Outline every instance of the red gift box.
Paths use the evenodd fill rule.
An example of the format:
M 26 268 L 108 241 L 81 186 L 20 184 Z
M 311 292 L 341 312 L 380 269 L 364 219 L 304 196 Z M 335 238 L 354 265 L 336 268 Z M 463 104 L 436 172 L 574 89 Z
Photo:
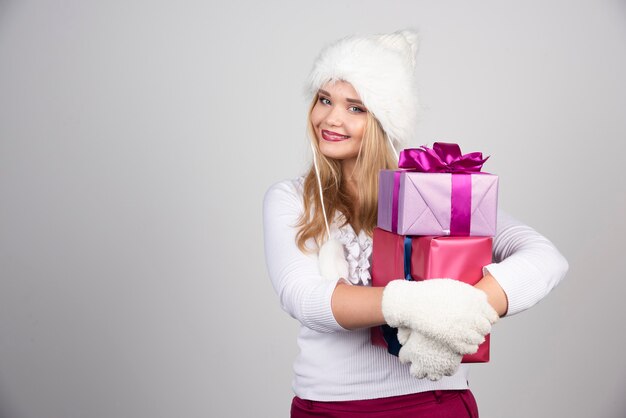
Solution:
M 464 237 L 404 236 L 385 231 L 379 228 L 375 228 L 373 236 L 372 275 L 372 286 L 384 286 L 391 280 L 406 278 L 413 280 L 424 280 L 432 278 L 450 278 L 474 285 L 483 277 L 482 268 L 492 262 L 492 237 Z M 397 340 L 391 341 L 393 328 L 383 326 L 371 328 L 371 338 L 372 344 L 385 347 L 393 354 L 397 355 L 400 346 Z M 477 353 L 463 356 L 462 363 L 489 362 L 489 334 L 485 340 L 479 347 Z M 405 247 L 410 253 L 410 258 L 405 258 Z

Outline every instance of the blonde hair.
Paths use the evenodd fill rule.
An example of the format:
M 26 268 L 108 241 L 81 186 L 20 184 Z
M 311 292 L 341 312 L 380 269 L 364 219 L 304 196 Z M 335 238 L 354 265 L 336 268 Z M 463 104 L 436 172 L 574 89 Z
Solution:
M 348 194 L 341 169 L 341 161 L 326 157 L 320 152 L 315 130 L 309 117 L 319 98 L 316 93 L 309 108 L 307 120 L 307 132 L 312 144 L 318 166 L 325 208 L 330 223 L 338 210 L 344 215 L 345 221 L 342 226 L 348 223 L 358 232 L 363 229 L 371 236 L 377 220 L 378 178 L 380 169 L 397 168 L 397 163 L 384 131 L 376 118 L 367 111 L 363 136 L 353 175 L 357 178 L 358 201 L 354 202 Z M 305 178 L 303 198 L 304 202 L 304 210 L 297 224 L 298 230 L 296 241 L 299 248 L 304 252 L 313 251 L 305 244 L 312 237 L 319 247 L 322 243 L 326 232 L 324 216 L 321 206 L 318 184 L 314 165 L 312 165 Z

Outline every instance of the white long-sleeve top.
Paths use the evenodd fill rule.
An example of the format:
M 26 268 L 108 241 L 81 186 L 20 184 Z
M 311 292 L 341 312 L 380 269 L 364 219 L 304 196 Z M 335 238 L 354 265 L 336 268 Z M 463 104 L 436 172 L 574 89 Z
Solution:
M 294 363 L 293 391 L 299 398 L 322 401 L 335 401 L 380 398 L 432 390 L 463 389 L 468 387 L 468 364 L 461 364 L 455 375 L 433 382 L 426 379 L 417 379 L 409 374 L 409 365 L 400 363 L 397 357 L 391 355 L 383 348 L 371 345 L 369 329 L 347 330 L 337 323 L 331 309 L 331 298 L 338 280 L 326 280 L 320 274 L 316 253 L 304 254 L 296 245 L 297 222 L 303 211 L 303 177 L 276 183 L 267 191 L 264 201 L 264 232 L 266 261 L 270 277 L 283 309 L 301 323 L 298 340 L 300 352 Z M 493 263 L 483 269 L 496 279 L 508 297 L 508 316 L 512 315 L 531 307 L 548 294 L 564 276 L 569 264 L 551 242 L 531 228 L 503 212 L 498 210 L 497 233 L 493 245 Z M 359 285 L 369 285 L 369 262 L 371 255 L 371 238 L 362 231 L 357 237 L 349 224 L 339 228 L 341 217 L 339 213 L 331 224 L 331 236 L 340 240 L 346 249 L 350 270 L 349 282 Z

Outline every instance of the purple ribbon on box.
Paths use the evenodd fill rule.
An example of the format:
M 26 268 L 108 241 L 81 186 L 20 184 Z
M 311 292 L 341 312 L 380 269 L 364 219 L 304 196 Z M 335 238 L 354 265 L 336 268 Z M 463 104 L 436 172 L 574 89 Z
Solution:
M 481 151 L 463 155 L 458 144 L 450 143 L 434 142 L 432 149 L 424 146 L 418 148 L 401 150 L 398 167 L 405 170 L 394 172 L 394 179 L 392 221 L 392 231 L 397 234 L 398 216 L 398 201 L 400 185 L 400 174 L 404 171 L 412 171 L 430 173 L 452 173 L 451 179 L 451 208 L 450 235 L 461 236 L 468 236 L 470 232 L 471 218 L 471 174 L 479 174 L 482 167 L 489 157 L 483 158 Z

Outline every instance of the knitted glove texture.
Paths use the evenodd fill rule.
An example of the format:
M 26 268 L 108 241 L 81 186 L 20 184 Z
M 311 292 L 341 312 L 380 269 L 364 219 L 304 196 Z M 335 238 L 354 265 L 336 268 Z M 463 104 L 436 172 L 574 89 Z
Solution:
M 449 279 L 431 279 L 422 281 L 394 280 L 388 283 L 383 292 L 382 305 L 383 316 L 388 324 L 393 327 L 405 327 L 415 331 L 446 346 L 457 354 L 466 354 L 475 353 L 478 349 L 478 345 L 484 341 L 484 336 L 490 332 L 492 324 L 498 320 L 498 315 L 488 302 L 484 292 L 460 281 Z
M 418 378 L 427 378 L 432 381 L 439 380 L 443 377 L 453 375 L 457 370 L 463 356 L 454 352 L 447 346 L 434 339 L 425 336 L 418 332 L 401 326 L 398 330 L 398 339 L 402 346 L 399 353 L 399 360 L 403 363 L 410 363 L 410 374 Z

